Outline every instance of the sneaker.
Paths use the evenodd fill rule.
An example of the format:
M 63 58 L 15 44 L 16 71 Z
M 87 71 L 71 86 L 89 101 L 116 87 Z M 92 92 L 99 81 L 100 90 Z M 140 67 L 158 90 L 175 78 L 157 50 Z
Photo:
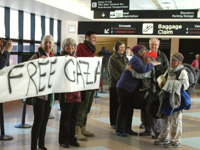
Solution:
M 112 129 L 116 129 L 116 125 L 112 125 L 111 127 Z
M 125 133 L 128 133 L 129 135 L 138 136 L 138 133 L 134 131 L 131 130 Z
M 169 140 L 161 141 L 157 140 L 159 141 L 154 141 L 154 144 L 157 145 L 167 145 L 169 142 Z
M 127 137 L 130 136 L 126 133 L 124 132 L 120 133 L 122 132 L 116 132 L 116 135 L 119 136 L 123 137 Z
M 139 136 L 152 136 L 154 134 L 150 131 L 146 131 L 139 133 Z
M 153 134 L 152 139 L 158 139 L 158 136 L 160 135 L 154 135 Z
M 167 148 L 171 147 L 176 148 L 180 148 L 181 147 L 181 143 L 179 141 L 178 143 L 174 142 L 173 143 L 172 141 L 164 146 Z
M 139 127 L 140 129 L 144 129 L 145 127 L 143 123 L 141 123 Z

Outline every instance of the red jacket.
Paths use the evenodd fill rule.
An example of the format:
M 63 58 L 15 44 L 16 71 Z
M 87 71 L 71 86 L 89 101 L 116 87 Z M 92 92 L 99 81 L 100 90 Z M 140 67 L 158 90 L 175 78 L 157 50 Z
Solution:
M 94 57 L 96 54 L 91 51 L 85 44 L 81 43 L 79 43 L 77 47 L 76 54 L 77 57 Z
M 196 69 L 195 66 L 196 68 L 196 61 L 197 63 L 196 59 L 194 60 L 193 61 L 191 65 L 195 68 L 195 71 Z M 199 65 L 200 68 L 200 61 L 198 61 Z

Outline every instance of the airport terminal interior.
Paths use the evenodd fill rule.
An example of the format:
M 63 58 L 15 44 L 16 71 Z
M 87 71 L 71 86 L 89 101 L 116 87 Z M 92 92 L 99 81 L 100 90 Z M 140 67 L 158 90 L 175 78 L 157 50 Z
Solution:
M 138 44 L 145 45 L 149 50 L 149 38 L 159 38 L 160 42 L 160 49 L 167 57 L 170 61 L 170 56 L 176 52 L 181 52 L 185 57 L 184 62 L 191 64 L 194 59 L 196 54 L 200 54 L 200 0 L 115 0 L 104 1 L 98 0 L 57 0 L 53 1 L 45 0 L 0 0 L 0 39 L 13 40 L 13 49 L 10 54 L 9 66 L 15 65 L 26 61 L 37 51 L 43 36 L 52 34 L 56 45 L 56 54 L 59 55 L 62 48 L 62 41 L 66 38 L 73 38 L 77 44 L 83 42 L 85 31 L 91 29 L 95 30 L 99 33 L 97 37 L 96 46 L 96 55 L 104 47 L 111 53 L 113 53 L 113 47 L 117 41 L 123 41 L 127 47 L 132 47 Z M 101 74 L 102 80 L 102 85 L 99 90 L 95 93 L 92 105 L 91 111 L 88 116 L 87 129 L 95 133 L 95 137 L 89 137 L 87 141 L 78 141 L 81 147 L 76 147 L 64 148 L 59 145 L 58 140 L 60 117 L 61 112 L 59 102 L 57 99 L 52 107 L 47 126 L 46 139 L 45 137 L 47 150 L 62 150 L 66 149 L 73 150 L 151 150 L 174 149 L 161 146 L 154 145 L 155 140 L 148 136 L 133 136 L 123 137 L 117 136 L 115 130 L 111 128 L 109 116 L 109 93 L 107 69 L 107 64 L 104 64 Z M 0 97 L 0 105 L 3 109 L 3 121 L 0 125 L 0 150 L 29 150 L 31 143 L 31 129 L 34 117 L 33 112 L 33 106 L 24 104 L 23 99 L 2 101 L 5 97 Z M 183 134 L 181 140 L 181 147 L 175 149 L 186 150 L 196 150 L 200 149 L 200 85 L 197 84 L 195 91 L 191 96 L 191 109 L 183 112 Z M 141 122 L 140 109 L 135 109 L 133 117 L 132 130 L 138 132 L 142 132 L 145 130 L 139 128 Z M 117 2 L 120 8 L 123 4 L 123 8 L 116 10 L 110 7 L 101 8 L 97 8 L 97 4 L 104 4 L 105 1 L 106 7 L 112 3 Z M 5 86 L 1 84 L 1 87 Z

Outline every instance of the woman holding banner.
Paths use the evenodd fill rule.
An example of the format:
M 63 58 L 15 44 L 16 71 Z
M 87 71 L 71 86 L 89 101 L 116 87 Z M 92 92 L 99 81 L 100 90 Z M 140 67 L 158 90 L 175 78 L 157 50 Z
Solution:
M 34 120 L 32 128 L 31 137 L 31 150 L 36 150 L 37 148 L 37 142 L 38 144 L 40 149 L 44 150 L 48 150 L 47 149 L 45 146 L 45 139 L 46 127 L 51 109 L 51 106 L 54 100 L 54 95 L 52 94 L 48 94 L 50 95 L 47 95 L 36 97 L 36 101 L 34 105 L 33 106 Z M 34 59 L 50 57 L 53 57 L 54 49 L 55 51 L 55 46 L 54 41 L 52 35 L 47 35 L 45 36 L 44 36 L 41 43 L 41 47 L 38 48 L 38 52 L 33 55 L 30 59 L 30 60 Z
M 81 99 L 81 95 L 79 91 L 78 92 L 62 93 L 61 93 L 59 98 L 61 111 L 60 123 L 59 134 L 59 142 L 60 146 L 68 148 L 68 147 L 73 146 L 79 147 L 80 145 L 77 141 L 76 137 L 75 136 L 75 130 L 77 114 L 80 106 Z M 61 55 L 70 56 L 75 56 L 76 42 L 71 38 L 65 38 L 62 44 L 62 48 Z

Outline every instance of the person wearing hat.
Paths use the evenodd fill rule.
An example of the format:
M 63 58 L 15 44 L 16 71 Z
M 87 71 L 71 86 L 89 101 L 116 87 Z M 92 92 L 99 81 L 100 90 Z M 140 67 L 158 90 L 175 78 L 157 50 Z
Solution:
M 95 135 L 95 134 L 86 130 L 87 116 L 89 114 L 92 104 L 95 90 L 87 90 L 85 91 L 81 91 L 81 102 L 77 116 L 76 127 L 75 126 L 76 134 L 76 138 L 79 140 L 87 140 L 87 137 L 94 137 Z M 95 55 L 96 49 L 95 45 L 97 37 L 97 32 L 92 30 L 88 30 L 85 34 L 85 39 L 83 43 L 79 43 L 77 47 L 76 54 L 77 57 L 94 57 Z
M 161 41 L 157 38 L 150 38 L 149 41 L 149 49 L 150 51 L 154 51 L 157 55 L 156 61 L 160 62 L 161 64 L 155 67 L 155 74 L 156 78 L 161 75 L 166 71 L 169 66 L 169 62 L 166 56 L 163 52 L 159 50 L 160 42 Z M 155 134 L 151 137 L 154 139 L 157 139 L 159 134 L 160 134 L 161 128 L 161 120 L 159 119 L 153 119 L 154 121 L 152 122 L 154 122 L 152 126 L 153 126 L 152 129 L 154 133 Z M 141 122 L 142 122 L 140 126 L 140 128 L 145 128 L 144 125 L 144 120 L 143 122 L 145 115 L 143 112 L 143 110 L 141 110 Z M 160 91 L 159 87 L 157 85 L 157 94 L 155 94 L 153 98 L 156 99 L 156 98 Z M 148 134 L 147 135 L 148 137 Z
M 138 135 L 138 133 L 133 131 L 132 131 L 131 127 L 132 121 L 133 112 L 133 108 L 132 104 L 134 100 L 135 91 L 138 87 L 139 83 L 139 79 L 133 78 L 131 74 L 128 70 L 125 70 L 122 75 L 116 86 L 118 92 L 119 98 L 118 102 L 119 102 L 117 117 L 116 128 L 116 135 L 124 137 L 126 137 L 129 135 Z M 131 63 L 132 68 L 139 73 L 143 73 L 151 71 L 153 69 L 155 65 L 159 65 L 158 64 L 157 62 L 143 63 L 143 57 L 144 57 L 147 50 L 145 46 L 143 45 L 137 45 L 132 48 L 132 53 L 133 51 L 134 55 L 129 62 L 130 65 Z
M 152 75 L 151 71 L 144 73 L 139 73 L 133 69 L 132 70 L 131 64 L 130 64 L 126 66 L 126 70 L 129 70 L 131 72 L 132 76 L 133 77 L 138 79 L 142 79 L 142 87 L 138 90 L 143 91 L 150 89 L 151 84 L 150 83 L 151 73 Z M 144 62 L 146 63 L 154 61 L 156 61 L 157 55 L 154 51 L 149 51 L 151 52 L 146 52 L 144 58 Z
M 114 51 L 109 60 L 108 65 L 108 81 L 110 96 L 109 112 L 110 118 L 110 122 L 111 128 L 116 129 L 116 122 L 118 106 L 118 95 L 116 85 L 120 78 L 124 70 L 124 69 L 128 62 L 128 58 L 126 57 L 125 50 L 125 43 L 121 41 L 117 41 L 115 44 L 114 49 Z
M 144 115 L 143 119 L 144 127 L 145 131 L 138 134 L 141 136 L 152 136 L 153 134 L 151 129 L 153 125 L 154 120 L 149 112 L 149 108 L 151 103 L 154 99 L 152 99 L 152 96 L 155 95 L 156 91 L 156 84 L 155 69 L 152 69 L 151 71 L 144 73 L 139 73 L 132 69 L 131 66 L 132 65 L 127 65 L 126 68 L 126 70 L 128 70 L 132 73 L 132 77 L 139 79 L 141 79 L 139 86 L 135 95 L 135 100 L 134 107 L 141 109 L 141 112 L 142 110 Z M 150 51 L 145 53 L 144 60 L 145 63 L 152 62 L 152 61 L 155 62 L 157 57 L 157 55 L 154 51 Z
M 175 53 L 171 58 L 170 66 L 167 70 L 163 75 L 166 79 L 161 82 L 161 85 L 162 89 L 160 93 L 160 107 L 158 111 L 157 116 L 159 116 L 163 115 L 162 119 L 163 121 L 163 126 L 160 134 L 157 141 L 154 142 L 155 145 L 166 145 L 166 147 L 179 147 L 181 146 L 182 126 L 182 110 L 178 109 L 175 108 L 177 108 L 181 105 L 182 95 L 182 91 L 187 90 L 189 86 L 189 81 L 187 72 L 182 64 L 184 57 L 181 53 Z M 167 113 L 169 109 L 168 104 L 169 104 L 172 109 L 172 113 L 170 114 Z M 180 70 L 180 74 L 178 78 L 176 75 L 177 75 Z M 166 98 L 166 94 L 170 95 L 168 96 L 170 97 Z

